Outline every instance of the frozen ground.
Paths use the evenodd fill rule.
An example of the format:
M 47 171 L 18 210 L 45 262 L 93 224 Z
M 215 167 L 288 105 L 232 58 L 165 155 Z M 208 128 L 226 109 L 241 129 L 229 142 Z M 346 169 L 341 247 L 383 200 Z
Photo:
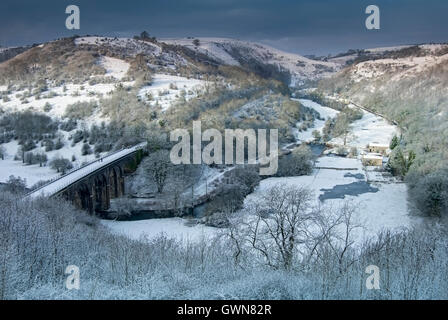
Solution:
M 204 81 L 195 79 L 189 79 L 184 77 L 161 74 L 155 74 L 151 85 L 143 87 L 139 92 L 139 96 L 144 100 L 148 101 L 153 107 L 158 103 L 162 110 L 167 110 L 173 103 L 173 102 L 179 98 L 182 90 L 185 90 L 186 96 L 185 95 L 186 100 L 196 96 L 203 91 Z M 148 96 L 151 94 L 152 98 L 149 102 Z
M 163 49 L 159 46 L 150 42 L 127 38 L 98 37 L 94 36 L 89 36 L 87 37 L 80 37 L 74 40 L 76 45 L 106 45 L 108 46 L 124 48 L 136 54 L 141 53 L 158 55 L 162 53 Z
M 129 63 L 125 62 L 125 61 L 120 59 L 103 56 L 100 59 L 100 64 L 106 71 L 106 76 L 111 76 L 117 79 L 122 79 L 126 74 L 127 73 L 130 66 Z
M 200 224 L 192 225 L 193 226 L 186 225 L 188 220 L 180 218 L 167 218 L 163 219 L 155 219 L 135 221 L 121 221 L 101 220 L 102 224 L 109 228 L 112 232 L 124 235 L 132 239 L 140 239 L 144 237 L 151 239 L 164 235 L 169 238 L 173 238 L 180 241 L 188 241 L 197 242 L 212 237 L 218 233 L 219 229 Z
M 63 157 L 71 160 L 74 155 L 76 160 L 72 162 L 74 168 L 80 167 L 84 163 L 89 162 L 95 159 L 94 153 L 83 156 L 81 151 L 83 143 L 79 143 L 72 147 L 71 142 L 67 140 L 68 132 L 62 132 L 63 136 L 64 147 L 58 150 L 46 152 L 48 159 L 47 165 L 41 168 L 39 164 L 31 165 L 23 164 L 21 160 L 17 161 L 13 159 L 17 153 L 19 146 L 17 140 L 14 140 L 8 143 L 2 145 L 6 151 L 6 155 L 5 160 L 0 160 L 0 182 L 6 182 L 9 178 L 12 175 L 26 179 L 27 187 L 30 187 L 37 182 L 44 180 L 48 180 L 59 176 L 60 174 L 50 168 L 49 164 L 55 157 Z M 45 148 L 40 146 L 32 150 L 33 153 L 43 153 Z M 100 154 L 104 155 L 105 153 Z
M 313 205 L 324 204 L 336 209 L 348 201 L 357 207 L 357 212 L 355 218 L 356 222 L 362 225 L 363 229 L 357 229 L 355 239 L 360 242 L 368 238 L 374 237 L 378 232 L 384 229 L 395 231 L 411 227 L 419 221 L 408 215 L 406 184 L 400 183 L 370 183 L 371 191 L 358 195 L 350 195 L 357 192 L 350 188 L 358 183 L 366 184 L 366 174 L 359 160 L 336 157 L 321 157 L 315 166 L 321 167 L 336 168 L 334 169 L 315 169 L 312 175 L 306 176 L 279 178 L 270 178 L 262 181 L 256 191 L 248 197 L 246 201 L 255 200 L 261 196 L 271 187 L 278 185 L 293 185 L 310 188 L 314 193 L 315 200 Z M 328 199 L 321 202 L 320 197 L 330 190 L 334 190 L 334 197 L 341 196 L 334 188 L 338 186 L 345 186 L 347 191 L 343 198 Z
M 31 165 L 26 165 L 19 161 L 14 161 L 12 156 L 7 156 L 4 160 L 0 160 L 0 182 L 6 182 L 11 175 L 25 179 L 27 187 L 30 187 L 36 183 L 43 180 L 48 180 L 57 177 L 59 174 L 48 166 L 44 167 L 39 167 L 39 164 Z
M 357 120 L 351 124 L 351 131 L 347 138 L 347 147 L 356 147 L 359 149 L 365 148 L 368 144 L 373 143 L 387 145 L 388 146 L 394 135 L 399 135 L 399 132 L 396 126 L 390 124 L 384 119 L 371 113 L 361 110 L 363 113 L 363 117 L 359 120 Z M 343 137 L 337 137 L 330 140 L 329 143 L 333 145 L 344 145 Z

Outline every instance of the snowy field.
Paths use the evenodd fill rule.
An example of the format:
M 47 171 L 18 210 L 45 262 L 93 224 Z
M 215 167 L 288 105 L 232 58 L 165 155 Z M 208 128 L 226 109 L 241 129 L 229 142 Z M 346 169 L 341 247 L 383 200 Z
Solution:
M 378 144 L 389 145 L 394 135 L 399 135 L 399 132 L 396 126 L 390 124 L 384 119 L 371 113 L 361 110 L 363 114 L 362 118 L 354 122 L 350 125 L 351 131 L 347 138 L 347 147 L 356 147 L 359 149 L 363 149 L 369 144 L 374 143 Z M 330 140 L 329 143 L 333 145 L 344 145 L 343 137 L 337 137 Z
M 139 92 L 139 97 L 148 102 L 154 107 L 157 103 L 165 112 L 180 96 L 181 91 L 184 90 L 186 94 L 185 98 L 188 100 L 196 96 L 203 91 L 204 81 L 195 79 L 189 79 L 184 77 L 161 74 L 155 74 L 151 85 L 143 87 Z M 152 98 L 150 102 L 148 98 L 149 94 Z
M 45 181 L 57 177 L 59 174 L 48 166 L 44 167 L 39 167 L 39 164 L 31 165 L 26 165 L 19 161 L 15 161 L 9 157 L 4 160 L 0 160 L 0 182 L 6 182 L 11 175 L 25 179 L 27 187 L 31 187 L 36 183 L 40 181 Z
M 48 164 L 54 157 L 64 157 L 70 159 L 75 155 L 75 161 L 71 162 L 74 168 L 80 167 L 84 163 L 89 162 L 95 159 L 94 153 L 82 156 L 82 143 L 79 143 L 72 147 L 71 142 L 67 140 L 68 133 L 62 131 L 64 147 L 58 150 L 46 152 L 48 160 L 47 166 L 41 167 L 37 164 L 33 165 L 29 165 L 23 164 L 21 160 L 17 161 L 13 159 L 19 148 L 17 140 L 14 140 L 8 143 L 1 145 L 5 148 L 6 152 L 5 160 L 0 160 L 0 182 L 6 182 L 11 175 L 25 179 L 27 187 L 30 187 L 37 182 L 54 178 L 60 175 L 56 170 L 51 169 Z M 39 146 L 33 150 L 32 153 L 44 153 L 45 147 Z M 103 156 L 105 153 L 101 153 Z
M 7 102 L 2 102 L 2 106 L 5 111 L 13 112 L 18 111 L 25 111 L 29 110 L 44 113 L 44 106 L 48 103 L 52 107 L 48 114 L 54 117 L 62 118 L 68 105 L 78 102 L 94 101 L 98 101 L 100 97 L 105 97 L 115 89 L 115 83 L 105 83 L 90 85 L 87 83 L 82 84 L 66 84 L 64 92 L 64 86 L 60 86 L 51 88 L 47 91 L 41 94 L 41 98 L 37 99 L 33 96 L 26 99 L 24 104 L 17 95 L 22 95 L 29 90 L 15 91 L 7 96 L 11 100 Z M 101 121 L 100 116 L 96 114 L 90 119 L 86 119 L 97 123 Z M 132 85 L 134 82 L 123 82 L 124 86 Z M 7 90 L 6 86 L 0 86 L 0 91 Z
M 187 225 L 188 220 L 180 218 L 167 218 L 163 219 L 155 219 L 135 221 L 121 221 L 101 220 L 102 224 L 109 228 L 112 232 L 123 235 L 136 240 L 143 238 L 152 239 L 163 235 L 169 238 L 173 238 L 179 241 L 185 241 L 198 242 L 204 239 L 208 239 L 216 235 L 220 232 L 220 229 L 210 227 L 200 224 L 193 225 L 191 226 Z
M 357 212 L 355 217 L 355 221 L 364 227 L 355 231 L 355 240 L 361 242 L 366 239 L 373 237 L 380 231 L 385 229 L 395 231 L 412 227 L 418 221 L 408 215 L 407 198 L 407 192 L 406 185 L 402 183 L 373 183 L 370 187 L 378 190 L 356 195 L 345 194 L 344 198 L 328 199 L 321 202 L 318 197 L 325 194 L 325 190 L 331 190 L 338 186 L 344 186 L 353 193 L 357 189 L 351 190 L 350 185 L 354 183 L 366 182 L 366 174 L 359 160 L 339 157 L 321 157 L 316 164 L 317 167 L 325 167 L 343 169 L 345 170 L 325 169 L 315 169 L 312 175 L 308 176 L 277 178 L 271 178 L 261 181 L 260 185 L 253 194 L 248 197 L 246 201 L 255 200 L 266 192 L 269 188 L 279 184 L 281 185 L 307 187 L 313 191 L 315 199 L 314 205 L 322 204 L 333 208 L 337 208 L 343 205 L 345 201 L 348 201 L 357 207 Z
M 105 37 L 90 36 L 86 37 L 80 37 L 75 39 L 75 45 L 106 45 L 123 48 L 132 51 L 136 53 L 144 53 L 148 54 L 152 52 L 155 54 L 161 54 L 162 50 L 161 47 L 150 42 L 144 41 L 128 38 L 119 38 Z
M 116 79 L 121 79 L 125 76 L 128 71 L 130 66 L 129 63 L 128 63 L 123 60 L 115 58 L 103 56 L 100 59 L 99 63 L 106 71 L 106 76 L 110 76 L 115 78 Z

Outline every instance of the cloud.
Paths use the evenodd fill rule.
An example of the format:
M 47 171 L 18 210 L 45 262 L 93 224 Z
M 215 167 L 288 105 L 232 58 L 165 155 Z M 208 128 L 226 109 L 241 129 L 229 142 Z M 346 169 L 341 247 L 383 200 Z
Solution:
M 445 31 L 448 27 L 448 20 L 444 17 L 448 11 L 448 0 L 374 0 L 381 10 L 381 31 L 368 33 L 364 26 L 365 15 L 364 10 L 372 1 L 360 0 L 174 0 L 95 1 L 85 0 L 52 0 L 46 1 L 24 0 L 19 2 L 15 0 L 2 0 L 0 4 L 0 41 L 4 46 L 46 41 L 59 37 L 80 34 L 131 35 L 145 29 L 157 37 L 196 36 L 209 36 L 232 37 L 248 40 L 260 41 L 292 51 L 302 53 L 318 53 L 333 52 L 350 48 L 370 47 L 380 45 L 437 41 L 446 41 Z M 75 3 L 81 8 L 81 31 L 69 31 L 65 29 L 65 6 Z

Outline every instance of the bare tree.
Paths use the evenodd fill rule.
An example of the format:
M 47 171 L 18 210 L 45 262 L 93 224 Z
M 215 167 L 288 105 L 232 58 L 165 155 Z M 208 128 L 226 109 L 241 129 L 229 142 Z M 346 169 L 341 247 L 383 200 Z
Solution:
M 4 159 L 6 155 L 6 149 L 2 146 L 0 144 L 0 159 L 3 160 L 4 160 Z
M 312 194 L 310 190 L 299 187 L 288 187 L 281 185 L 276 185 L 267 191 L 263 197 L 255 203 L 250 205 L 250 210 L 253 215 L 253 219 L 250 219 L 244 223 L 246 237 L 245 241 L 249 243 L 251 247 L 263 256 L 267 265 L 277 269 L 281 268 L 289 271 L 293 266 L 293 262 L 302 254 L 301 249 L 303 249 L 310 239 L 309 228 L 314 217 L 308 209 L 312 198 Z
M 335 210 L 325 207 L 317 206 L 311 207 L 313 195 L 309 189 L 296 186 L 285 186 L 279 184 L 265 191 L 264 196 L 246 205 L 245 211 L 250 213 L 244 217 L 232 215 L 229 219 L 230 225 L 227 231 L 227 236 L 230 240 L 234 254 L 235 263 L 239 262 L 246 252 L 255 252 L 262 258 L 261 262 L 275 269 L 289 270 L 307 266 L 311 263 L 324 266 L 325 270 L 335 270 L 341 273 L 346 270 L 354 263 L 352 247 L 354 243 L 353 231 L 360 226 L 354 222 L 355 207 L 348 203 Z
M 335 136 L 342 136 L 344 140 L 344 147 L 346 144 L 348 135 L 350 131 L 350 120 L 346 114 L 345 113 L 341 113 L 341 115 L 337 117 L 337 119 L 334 128 L 334 132 Z
M 359 223 L 355 222 L 354 214 L 358 208 L 346 201 L 342 206 L 334 210 L 330 208 L 321 209 L 319 214 L 316 215 L 316 233 L 314 237 L 315 240 L 311 249 L 309 259 L 315 258 L 323 263 L 336 260 L 339 266 L 339 272 L 342 273 L 349 266 L 354 263 L 354 259 L 346 259 L 354 243 L 354 230 L 362 227 Z
M 169 153 L 167 150 L 159 150 L 154 152 L 149 155 L 148 160 L 146 164 L 146 169 L 150 174 L 154 181 L 157 187 L 158 193 L 162 193 L 165 185 L 167 177 L 169 173 L 172 163 L 170 162 Z

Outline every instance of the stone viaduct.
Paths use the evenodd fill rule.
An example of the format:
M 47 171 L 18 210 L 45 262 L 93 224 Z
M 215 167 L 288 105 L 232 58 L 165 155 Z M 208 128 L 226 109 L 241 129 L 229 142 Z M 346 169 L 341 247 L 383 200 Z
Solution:
M 143 156 L 146 143 L 144 143 L 133 147 L 121 150 L 94 161 L 80 168 L 70 172 L 29 193 L 26 197 L 34 198 L 43 196 L 50 197 L 54 197 L 59 196 L 70 201 L 79 208 L 87 211 L 92 214 L 104 212 L 110 208 L 110 200 L 124 195 L 125 191 L 125 187 L 124 178 L 125 174 L 132 172 L 136 169 Z

